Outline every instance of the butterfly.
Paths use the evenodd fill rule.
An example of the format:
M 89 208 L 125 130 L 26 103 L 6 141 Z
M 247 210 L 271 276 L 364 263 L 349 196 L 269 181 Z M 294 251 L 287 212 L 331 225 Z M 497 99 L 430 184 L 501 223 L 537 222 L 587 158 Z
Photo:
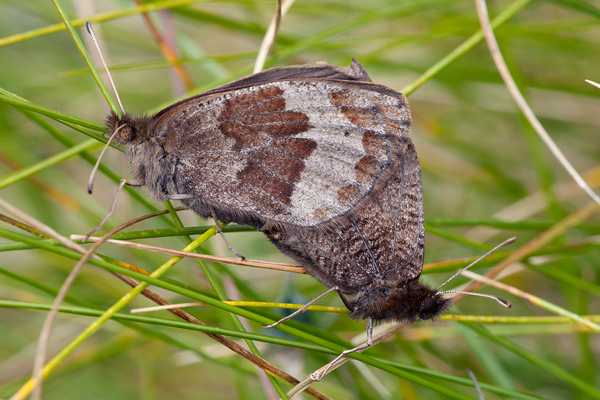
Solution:
M 201 217 L 249 225 L 262 230 L 273 228 L 290 232 L 321 227 L 352 214 L 355 206 L 384 185 L 401 160 L 403 143 L 408 136 L 411 119 L 406 99 L 400 93 L 372 82 L 360 64 L 354 59 L 352 65 L 346 68 L 340 68 L 324 63 L 303 66 L 275 68 L 243 78 L 172 105 L 153 116 L 134 117 L 127 114 L 120 117 L 113 112 L 107 118 L 106 123 L 115 142 L 125 147 L 137 185 L 145 185 L 151 197 L 158 201 L 177 198 Z

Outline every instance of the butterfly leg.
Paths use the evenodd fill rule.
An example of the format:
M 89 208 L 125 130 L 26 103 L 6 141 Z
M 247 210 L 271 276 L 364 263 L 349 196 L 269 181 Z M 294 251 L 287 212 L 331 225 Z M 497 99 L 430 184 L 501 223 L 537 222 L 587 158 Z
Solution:
M 99 230 L 105 223 L 113 213 L 116 205 L 117 199 L 121 191 L 125 185 L 132 186 L 136 187 L 145 185 L 145 181 L 139 180 L 130 180 L 122 179 L 119 185 L 115 194 L 110 208 L 107 214 L 100 223 L 100 224 L 87 234 L 83 241 L 87 241 L 88 238 Z
M 297 315 L 304 312 L 311 306 L 330 293 L 336 290 L 339 294 L 339 289 L 336 285 L 325 292 L 309 302 L 299 309 L 291 314 L 270 325 L 263 325 L 264 328 L 271 328 L 276 326 L 286 321 L 291 319 Z
M 322 372 L 318 370 L 314 372 L 310 375 L 310 378 L 316 381 L 320 381 L 327 373 L 333 366 L 337 367 L 336 363 L 348 354 L 355 352 L 361 352 L 368 348 L 372 346 L 373 326 L 372 319 L 368 317 L 367 322 L 367 341 L 364 343 L 352 349 L 346 350 L 342 352 L 339 356 L 325 366 L 325 368 Z
M 338 294 L 346 307 L 350 312 L 354 312 L 354 308 L 348 299 L 338 290 Z
M 232 253 L 238 257 L 243 261 L 247 259 L 242 255 L 235 251 L 225 236 L 219 223 L 214 210 L 211 206 L 210 208 L 211 212 L 213 220 L 214 220 L 216 229 L 225 242 L 227 246 Z
M 188 194 L 176 194 L 172 195 L 169 195 L 168 198 L 170 200 L 183 200 L 191 198 L 195 196 Z

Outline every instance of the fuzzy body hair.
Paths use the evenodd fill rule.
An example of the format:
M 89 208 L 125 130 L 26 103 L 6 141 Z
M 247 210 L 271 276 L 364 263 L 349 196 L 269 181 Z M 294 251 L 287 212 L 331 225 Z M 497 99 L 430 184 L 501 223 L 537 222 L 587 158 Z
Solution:
M 354 309 L 349 316 L 354 319 L 364 319 L 370 317 L 375 322 L 381 321 L 412 322 L 437 318 L 450 307 L 452 300 L 445 298 L 435 290 L 423 284 L 417 279 L 405 281 L 399 286 L 388 287 L 385 281 L 376 281 L 364 287 L 360 291 L 350 302 Z
M 113 141 L 126 148 L 126 153 L 134 179 L 144 181 L 149 194 L 152 199 L 159 202 L 165 202 L 170 194 L 176 193 L 174 177 L 177 163 L 177 158 L 165 152 L 164 147 L 166 136 L 155 131 L 151 117 L 133 117 L 127 114 L 119 118 L 115 113 L 111 111 L 106 120 L 106 124 L 109 128 L 111 133 L 123 125 L 133 127 L 133 134 L 130 140 L 123 140 L 118 134 Z

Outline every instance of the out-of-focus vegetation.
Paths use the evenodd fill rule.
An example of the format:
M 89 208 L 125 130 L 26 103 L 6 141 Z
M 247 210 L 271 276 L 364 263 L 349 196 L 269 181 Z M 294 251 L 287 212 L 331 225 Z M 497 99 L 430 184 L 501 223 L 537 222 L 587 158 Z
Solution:
M 495 262 L 548 232 L 559 232 L 566 218 L 590 201 L 548 152 L 510 98 L 483 42 L 445 63 L 443 69 L 409 95 L 414 123 L 411 134 L 421 161 L 427 230 L 426 262 L 435 264 L 478 255 L 510 236 L 519 237 Z M 103 172 L 97 175 L 93 196 L 86 194 L 87 179 L 100 147 L 81 130 L 97 135 L 108 107 L 52 2 L 3 0 L 0 9 L 0 197 L 65 236 L 87 233 L 104 217 L 117 185 Z M 487 398 L 599 399 L 598 333 L 570 320 L 542 324 L 536 317 L 559 315 L 498 289 L 482 288 L 514 303 L 509 310 L 490 300 L 471 297 L 459 301 L 449 314 L 498 317 L 496 323 L 443 321 L 414 325 L 364 353 L 378 362 L 351 362 L 330 374 L 313 388 L 336 399 L 425 399 L 472 398 L 476 396 L 466 369 L 474 370 Z M 252 364 L 199 332 L 185 329 L 167 311 L 156 311 L 137 322 L 107 322 L 64 361 L 44 381 L 44 399 L 108 398 L 113 399 L 266 399 L 274 387 Z M 377 83 L 402 91 L 479 30 L 474 2 L 453 0 L 375 1 L 297 0 L 284 19 L 267 67 L 324 61 L 347 66 L 354 55 Z M 594 189 L 600 182 L 600 91 L 583 81 L 600 79 L 600 3 L 580 0 L 517 1 L 497 0 L 489 3 L 491 18 L 523 4 L 495 33 L 514 78 L 551 136 Z M 3 221 L 0 225 L 0 371 L 0 398 L 10 398 L 30 376 L 36 344 L 48 308 L 75 262 L 33 235 Z M 148 14 L 162 32 L 175 39 L 181 64 L 188 71 L 196 93 L 250 73 L 263 36 L 275 10 L 275 1 L 190 1 L 178 8 L 164 8 L 168 1 L 154 3 L 162 10 Z M 188 91 L 169 66 L 148 26 L 133 2 L 77 0 L 60 4 L 73 21 L 91 19 L 108 58 L 125 107 L 129 113 L 154 113 Z M 599 314 L 600 268 L 598 245 L 599 221 L 592 212 L 510 268 L 502 281 L 578 315 Z M 346 347 L 352 338 L 363 339 L 365 325 L 342 314 L 309 312 L 289 323 L 300 330 L 296 336 L 262 328 L 258 322 L 248 322 L 249 331 L 287 340 L 282 345 L 255 341 L 263 358 L 299 379 L 333 359 L 331 354 L 293 347 L 311 342 L 311 334 Z M 228 299 L 306 303 L 325 289 L 311 276 L 208 263 L 208 269 Z M 95 320 L 78 307 L 106 310 L 131 289 L 104 269 L 86 265 L 70 291 L 64 306 L 77 307 L 70 313 L 59 314 L 48 350 L 50 358 Z M 191 301 L 184 288 L 217 298 L 215 289 L 196 261 L 184 259 L 164 276 L 171 290 L 150 287 L 172 303 Z M 232 225 L 224 229 L 234 248 L 249 259 L 288 262 L 261 234 Z M 140 196 L 122 193 L 116 212 L 102 232 L 163 206 L 150 201 L 143 189 L 134 189 Z M 168 260 L 168 256 L 105 245 L 99 253 L 151 272 Z M 187 310 L 207 325 L 234 331 L 242 330 L 227 311 L 207 305 Z M 20 106 L 15 97 L 88 121 L 78 130 Z M 110 148 L 103 163 L 116 179 L 131 177 L 122 152 Z M 186 247 L 183 236 L 162 236 L 140 242 L 176 249 Z M 425 271 L 424 280 L 439 284 L 464 263 Z M 174 228 L 169 216 L 148 220 L 130 229 L 141 230 Z M 230 256 L 220 237 L 214 237 L 200 248 L 207 253 Z M 189 212 L 179 212 L 185 226 L 211 226 Z M 139 296 L 122 311 L 153 304 Z M 318 304 L 343 306 L 332 294 Z M 67 153 L 70 148 L 90 140 L 84 151 Z M 255 308 L 251 312 L 272 317 L 275 312 Z M 493 264 L 489 260 L 475 270 L 482 273 Z M 460 277 L 448 286 L 465 284 Z M 283 391 L 290 386 L 278 380 Z

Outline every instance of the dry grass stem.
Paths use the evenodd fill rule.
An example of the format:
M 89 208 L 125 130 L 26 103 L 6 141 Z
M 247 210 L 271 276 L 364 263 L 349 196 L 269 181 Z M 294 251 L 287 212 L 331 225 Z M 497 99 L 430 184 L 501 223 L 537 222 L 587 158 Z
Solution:
M 466 271 L 462 274 L 469 278 L 504 291 L 518 297 L 526 300 L 533 304 L 547 309 L 548 302 L 536 296 L 506 284 L 488 278 L 470 271 Z M 594 331 L 600 332 L 600 326 L 599 326 L 591 321 L 577 319 L 576 322 L 582 323 Z
M 180 79 L 184 84 L 188 91 L 194 89 L 195 86 L 189 73 L 185 67 L 180 63 L 176 48 L 173 45 L 172 41 L 168 40 L 169 38 L 162 34 L 160 32 L 148 13 L 141 13 L 142 16 L 145 22 L 159 46 L 166 60 L 171 63 Z M 144 4 L 139 0 L 134 0 L 138 6 L 142 6 Z M 166 34 L 167 36 L 171 33 L 166 27 Z M 173 28 L 172 24 L 168 24 L 169 28 Z M 175 93 L 178 95 L 182 95 L 184 93 Z
M 600 198 L 587 184 L 571 164 L 551 138 L 537 118 L 521 93 L 513 79 L 501 53 L 490 22 L 485 0 L 475 0 L 480 23 L 491 55 L 497 68 L 505 83 L 509 92 L 533 128 L 555 157 L 584 191 L 600 206 Z
M 266 32 L 260 47 L 254 66 L 253 73 L 259 72 L 263 70 L 266 59 L 270 50 L 274 43 L 278 33 L 281 21 L 294 2 L 296 0 L 285 0 L 282 5 L 281 0 L 276 0 L 277 5 L 276 8 L 276 12 Z
M 234 257 L 226 257 L 184 252 L 170 249 L 141 244 L 122 240 L 107 239 L 104 243 L 141 250 L 178 256 L 222 263 L 269 269 L 302 274 L 307 274 L 305 269 L 297 265 L 254 260 L 244 260 Z M 71 235 L 72 240 L 81 240 L 85 239 L 85 235 Z M 90 237 L 87 241 L 97 242 L 103 238 L 95 237 Z
M 36 353 L 33 365 L 32 379 L 34 380 L 34 386 L 32 398 L 41 398 L 41 392 L 42 378 L 41 373 L 44 363 L 52 328 L 60 307 L 69 289 L 75 280 L 85 262 L 79 262 L 71 271 L 65 280 L 53 302 L 52 308 L 47 315 L 40 333 Z M 53 229 L 18 209 L 7 202 L 0 198 L 0 206 L 22 220 L 41 233 L 48 236 L 62 244 L 69 249 L 85 254 L 87 250 L 82 246 L 61 235 Z
M 570 229 L 597 213 L 600 209 L 597 203 L 591 202 L 568 216 L 550 228 L 531 240 L 520 248 L 513 252 L 506 258 L 486 273 L 485 276 L 492 279 L 497 277 L 502 271 L 513 263 L 521 261 L 532 253 L 547 245 L 556 238 L 562 235 Z M 467 286 L 466 291 L 474 291 L 484 284 L 479 282 L 475 282 Z M 465 296 L 460 294 L 455 297 L 457 299 Z
M 232 340 L 222 335 L 206 332 L 202 332 L 207 336 L 228 348 L 232 351 L 255 365 L 259 368 L 267 372 L 279 377 L 293 385 L 297 385 L 301 382 L 291 375 L 282 370 L 246 349 Z M 165 309 L 180 318 L 190 323 L 204 325 L 204 323 L 182 309 L 175 307 L 165 299 L 148 289 L 145 289 L 140 293 L 155 303 L 166 307 Z M 326 400 L 332 400 L 331 398 L 318 391 L 311 388 L 309 393 L 317 399 Z M 132 287 L 137 287 L 137 281 L 124 275 L 118 274 L 114 274 Z

